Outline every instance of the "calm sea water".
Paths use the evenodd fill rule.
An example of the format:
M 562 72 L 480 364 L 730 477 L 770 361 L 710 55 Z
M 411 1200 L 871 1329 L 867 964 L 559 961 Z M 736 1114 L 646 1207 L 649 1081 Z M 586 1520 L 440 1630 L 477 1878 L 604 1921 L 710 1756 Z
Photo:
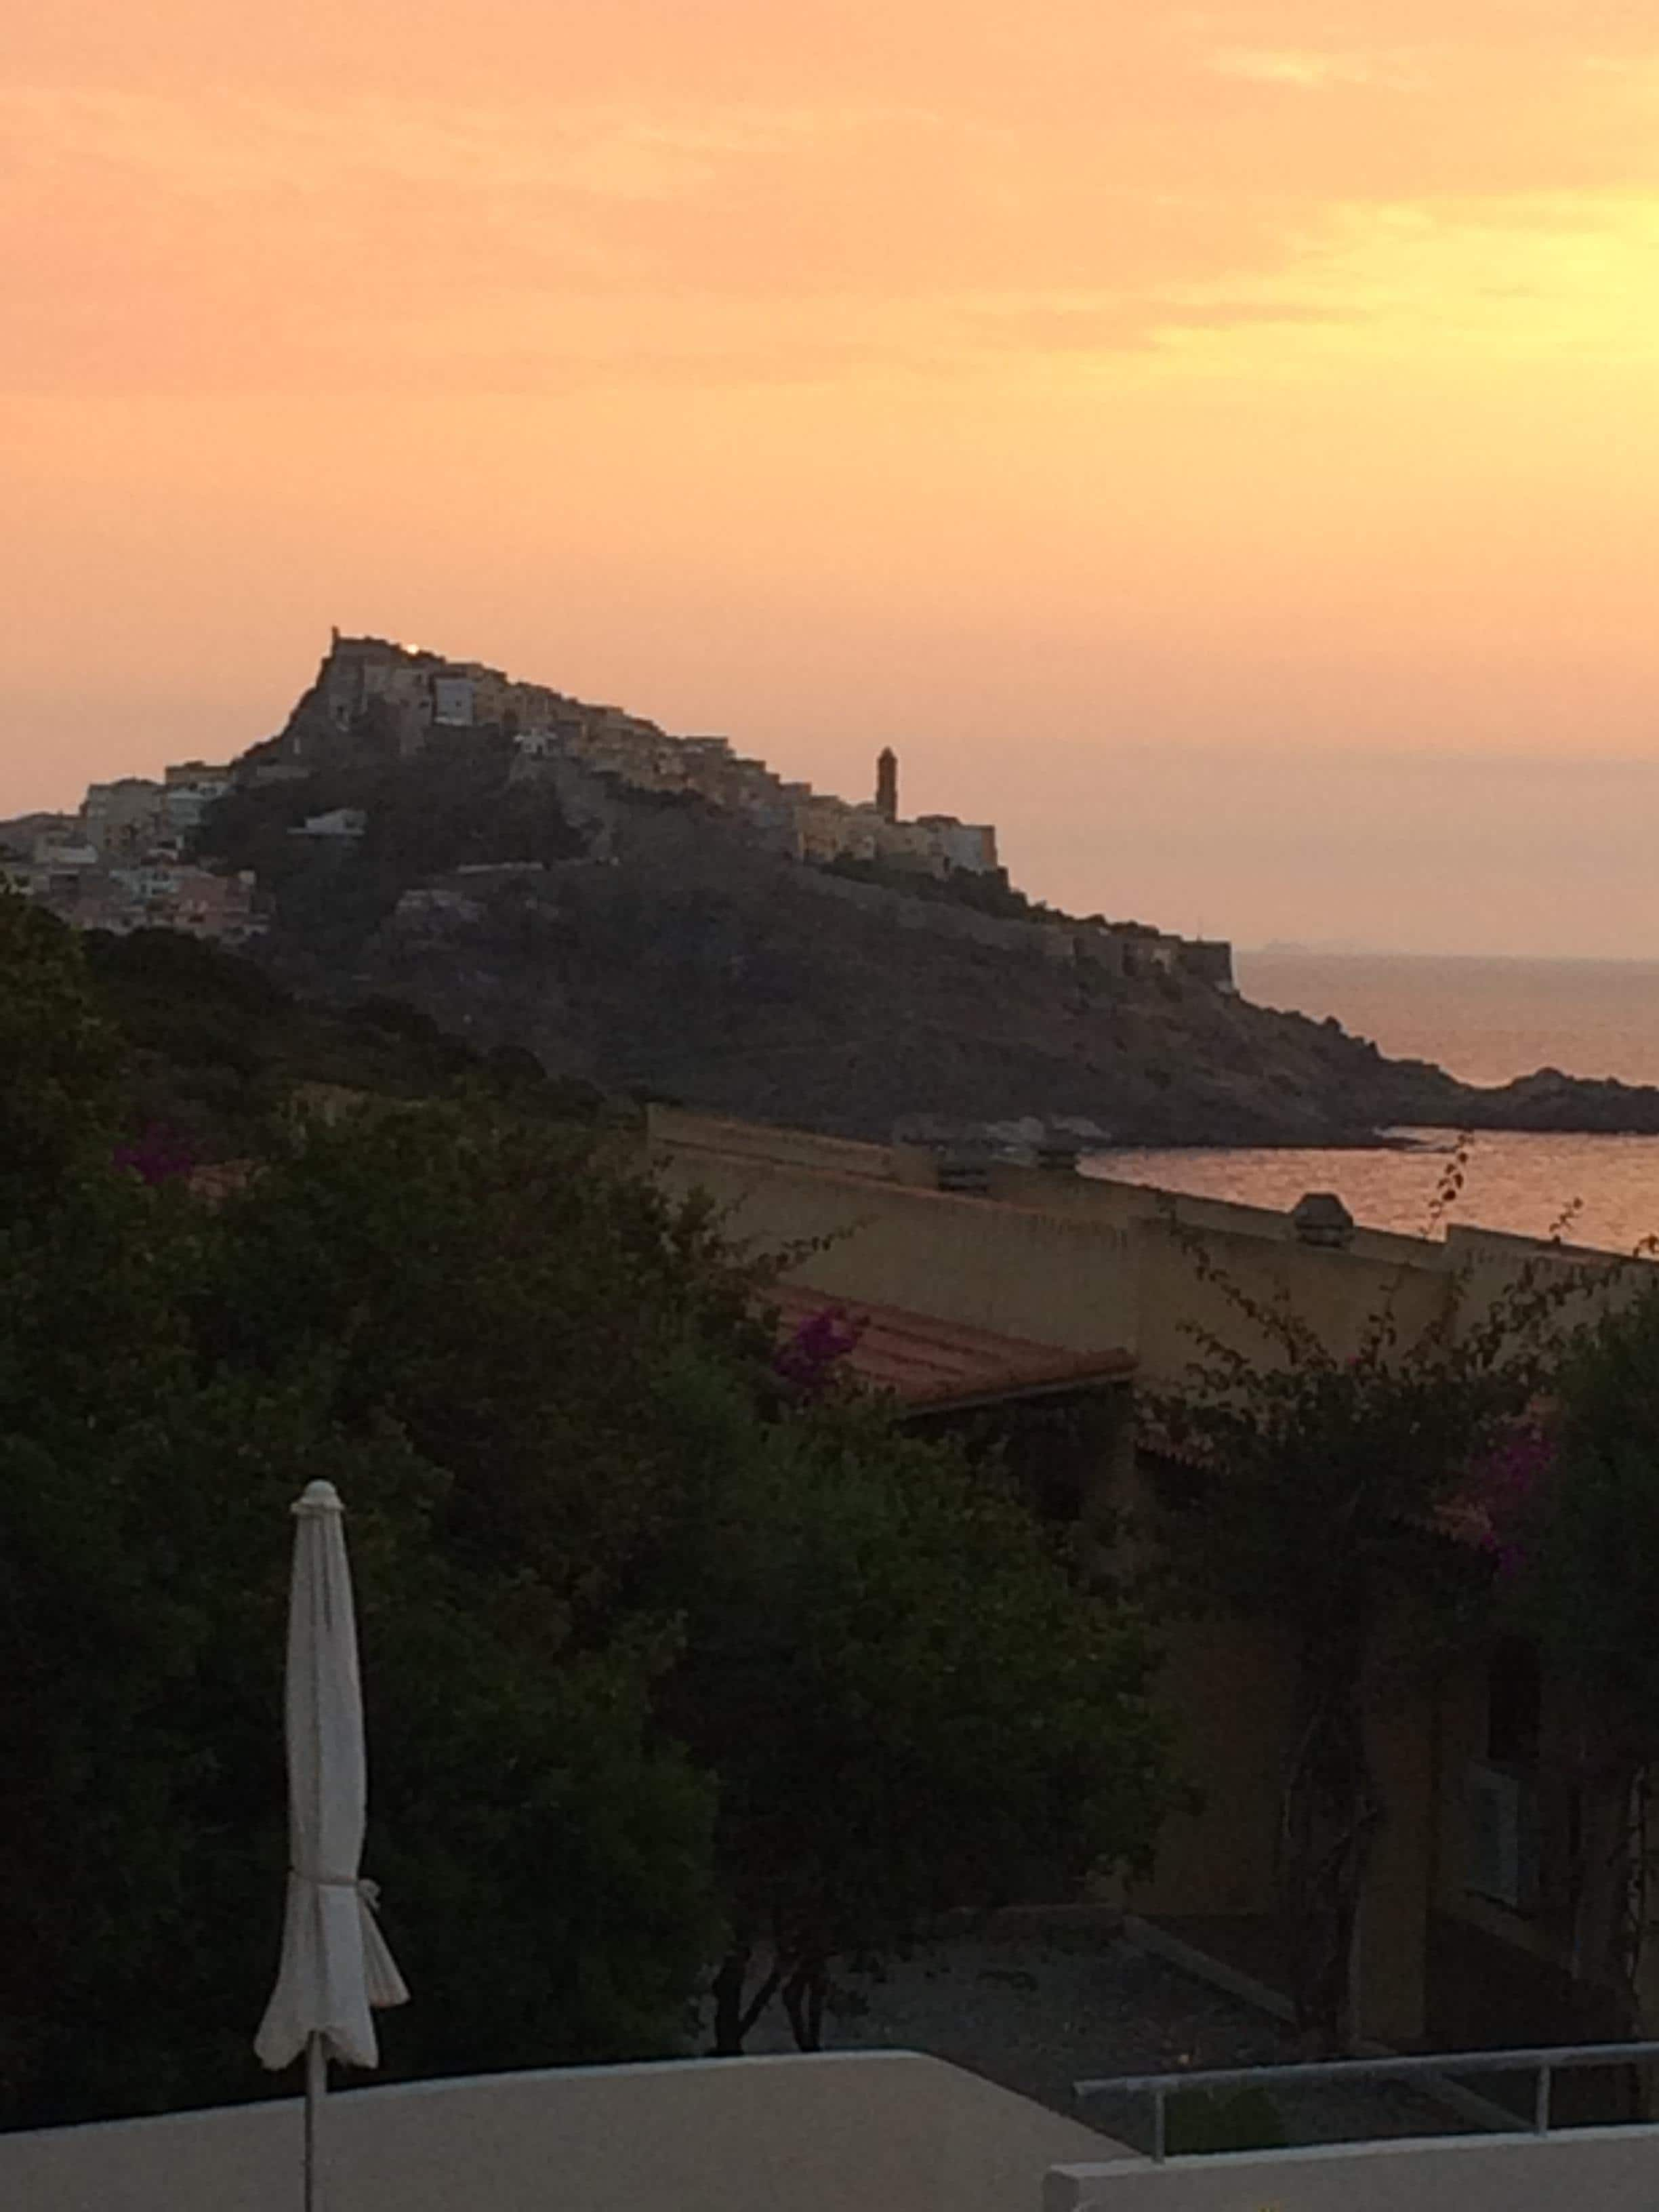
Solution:
M 1659 1084 L 1659 963 L 1559 962 L 1267 951 L 1239 955 L 1237 976 L 1244 995 L 1258 1003 L 1336 1018 L 1392 1055 L 1431 1059 L 1470 1083 L 1496 1084 L 1547 1066 L 1574 1074 Z M 1457 1220 L 1545 1235 L 1573 1206 L 1568 1234 L 1572 1242 L 1624 1250 L 1659 1229 L 1659 1139 L 1494 1134 L 1477 1136 Z M 1406 1149 L 1358 1152 L 1249 1150 L 1115 1152 L 1098 1160 L 1097 1172 L 1164 1187 L 1282 1208 L 1310 1189 L 1336 1189 L 1362 1224 L 1420 1233 L 1453 1141 L 1450 1133 L 1422 1131 Z
M 1243 994 L 1260 1004 L 1336 1018 L 1392 1056 L 1429 1058 L 1470 1083 L 1496 1085 L 1551 1065 L 1570 1074 L 1659 1084 L 1659 963 L 1262 952 L 1239 954 L 1237 972 Z

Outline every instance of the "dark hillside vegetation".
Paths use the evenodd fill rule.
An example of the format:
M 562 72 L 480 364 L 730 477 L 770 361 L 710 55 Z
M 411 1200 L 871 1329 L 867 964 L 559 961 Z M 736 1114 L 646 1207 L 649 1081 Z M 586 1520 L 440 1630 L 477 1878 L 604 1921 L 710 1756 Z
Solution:
M 474 862 L 551 862 L 579 855 L 584 847 L 549 784 L 512 781 L 514 748 L 503 732 L 491 730 L 438 734 L 421 753 L 405 760 L 390 757 L 368 740 L 353 744 L 306 780 L 238 788 L 216 806 L 202 839 L 203 851 L 227 867 L 252 869 L 274 899 L 282 930 L 324 960 L 350 960 L 368 933 L 391 914 L 404 889 Z M 348 842 L 305 836 L 301 826 L 307 819 L 341 809 L 359 809 L 368 818 L 362 840 Z
M 1078 951 L 1072 921 L 1009 886 L 1006 875 L 929 878 L 848 861 L 826 869 L 785 859 L 734 817 L 692 797 L 646 793 L 572 762 L 525 763 L 504 727 L 440 733 L 403 758 L 372 711 L 343 732 L 307 727 L 304 759 L 284 758 L 292 780 L 244 786 L 216 808 L 203 833 L 207 858 L 257 872 L 274 906 L 274 927 L 258 957 L 285 983 L 313 1000 L 402 1000 L 477 1049 L 528 1051 L 550 1073 L 611 1094 L 660 1097 L 722 1113 L 882 1141 L 901 1121 L 1076 1120 L 1123 1144 L 1353 1145 L 1395 1126 L 1659 1132 L 1659 1091 L 1543 1074 L 1492 1091 L 1463 1085 L 1424 1062 L 1393 1061 L 1334 1024 L 1252 1006 L 1197 973 L 1118 972 Z M 306 819 L 349 806 L 367 817 L 360 839 L 296 836 Z
M 83 939 L 88 979 L 95 1001 L 118 1046 L 125 1118 L 131 1129 L 165 1128 L 198 1160 L 223 1159 L 263 1150 L 276 1117 L 307 1092 L 344 1091 L 399 1099 L 457 1099 L 477 1092 L 538 1117 L 592 1121 L 604 1109 L 601 1095 L 581 1082 L 551 1082 L 530 1053 L 506 1046 L 481 1051 L 445 1035 L 432 1018 L 407 1005 L 368 997 L 347 1006 L 307 1005 L 252 961 L 179 933 L 152 929 L 119 937 L 92 933 Z
M 1401 1072 L 1334 1027 L 1255 1008 L 1182 975 L 1127 978 L 1030 948 L 953 934 L 940 909 L 968 902 L 989 921 L 1041 921 L 1045 912 L 998 885 L 917 887 L 871 879 L 874 907 L 833 893 L 860 885 L 860 872 L 821 872 L 767 851 L 701 801 L 637 793 L 599 777 L 588 823 L 573 825 L 550 780 L 509 776 L 501 744 L 489 732 L 397 764 L 347 757 L 303 779 L 235 793 L 215 811 L 204 842 L 217 861 L 257 870 L 274 896 L 275 925 L 259 959 L 307 1000 L 401 1000 L 478 1049 L 526 1048 L 550 1072 L 612 1094 L 664 1097 L 725 1112 L 878 1139 L 916 1114 L 988 1120 L 1032 1115 L 1082 1117 L 1123 1141 L 1344 1141 L 1388 1121 L 1442 1118 L 1419 1109 L 1454 1089 L 1432 1071 Z M 369 817 L 359 844 L 293 835 L 305 818 L 345 805 Z

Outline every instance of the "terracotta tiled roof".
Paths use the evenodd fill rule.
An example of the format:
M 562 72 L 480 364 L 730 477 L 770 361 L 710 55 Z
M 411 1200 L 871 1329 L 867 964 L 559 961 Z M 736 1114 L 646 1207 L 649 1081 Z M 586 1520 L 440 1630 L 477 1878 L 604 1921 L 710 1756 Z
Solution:
M 796 1283 L 777 1286 L 770 1295 L 786 1336 L 826 1313 L 845 1320 L 858 1334 L 842 1365 L 861 1384 L 894 1394 L 910 1409 L 939 1411 L 1113 1384 L 1127 1379 L 1136 1364 L 1132 1354 L 1115 1347 L 1082 1352 L 974 1328 L 894 1306 L 845 1297 Z

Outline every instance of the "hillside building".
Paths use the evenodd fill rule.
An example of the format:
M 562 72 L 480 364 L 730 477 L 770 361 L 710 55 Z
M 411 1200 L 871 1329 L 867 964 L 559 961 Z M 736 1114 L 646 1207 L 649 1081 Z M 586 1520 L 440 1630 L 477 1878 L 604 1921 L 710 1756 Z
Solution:
M 224 875 L 196 865 L 187 855 L 208 810 L 234 787 L 232 767 L 193 760 L 167 766 L 161 778 L 127 777 L 89 785 L 77 815 L 34 838 L 27 859 L 15 857 L 3 866 L 5 883 L 77 927 L 124 933 L 143 927 L 168 927 L 229 944 L 246 943 L 266 927 L 252 872 Z
M 110 859 L 134 855 L 148 850 L 161 833 L 166 816 L 166 787 L 149 778 L 128 777 L 88 786 L 80 814 L 86 842 L 97 854 Z
M 234 778 L 230 765 L 212 765 L 198 760 L 167 767 L 161 793 L 161 810 L 164 830 L 182 845 L 198 831 L 209 809 L 233 788 Z

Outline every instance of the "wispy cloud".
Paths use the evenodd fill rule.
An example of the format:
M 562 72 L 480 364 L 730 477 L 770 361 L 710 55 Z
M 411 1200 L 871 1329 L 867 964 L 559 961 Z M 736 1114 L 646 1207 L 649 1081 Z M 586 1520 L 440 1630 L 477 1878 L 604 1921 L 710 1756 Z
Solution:
M 798 157 L 879 134 L 969 129 L 922 109 L 888 106 L 628 107 L 612 105 L 537 110 L 360 95 L 303 103 L 246 97 L 212 103 L 137 92 L 0 86 L 0 134 L 16 165 L 89 162 L 204 194 L 279 190 L 313 197 L 334 191 L 346 177 L 370 173 L 437 182 L 576 191 L 625 199 L 678 197 L 707 185 L 726 167 L 780 157 Z
M 1057 77 L 1050 106 L 836 96 L 525 100 L 329 91 L 311 100 L 243 91 L 210 102 L 183 93 L 46 83 L 0 87 L 0 254 L 13 270 L 0 366 L 12 389 L 437 389 L 534 388 L 566 379 L 823 378 L 922 374 L 1165 350 L 1188 359 L 1230 346 L 1284 355 L 1301 329 L 1311 349 L 1337 333 L 1384 345 L 1457 331 L 1483 347 L 1648 343 L 1645 198 L 1610 181 L 1639 173 L 1642 57 L 1616 76 L 1584 67 L 1572 79 L 1598 115 L 1633 118 L 1626 137 L 1562 129 L 1538 76 L 1504 112 L 1540 135 L 1446 129 L 1445 58 L 1407 8 L 1400 44 L 1295 38 L 1224 40 L 1213 15 L 1136 52 L 1156 101 L 1119 100 L 1112 131 Z M 1364 123 L 1359 94 L 1382 94 L 1387 121 Z
M 1419 72 L 1408 57 L 1389 52 L 1288 48 L 1230 47 L 1212 51 L 1205 56 L 1206 68 L 1216 74 L 1263 84 L 1311 91 L 1358 85 L 1406 90 L 1419 80 Z

